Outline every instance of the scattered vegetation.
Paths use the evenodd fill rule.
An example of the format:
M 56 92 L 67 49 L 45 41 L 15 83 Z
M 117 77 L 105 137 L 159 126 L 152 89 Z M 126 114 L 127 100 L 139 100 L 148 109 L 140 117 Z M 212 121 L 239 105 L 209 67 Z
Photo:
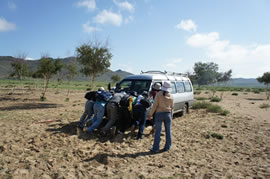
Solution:
M 216 133 L 211 133 L 211 137 L 221 140 L 224 138 L 223 135 Z
M 222 99 L 216 96 L 214 97 L 213 97 L 209 100 L 212 102 L 220 102 Z
M 219 105 L 208 103 L 210 102 L 201 101 L 203 102 L 195 102 L 192 107 L 194 109 L 205 109 L 209 112 L 215 113 L 219 113 L 221 115 L 225 115 L 225 116 L 229 114 L 229 111 L 227 110 L 222 109 Z
M 253 93 L 258 94 L 261 92 L 257 89 L 255 89 L 254 88 Z
M 208 100 L 208 98 L 204 97 L 195 97 L 196 100 Z
M 266 109 L 270 107 L 270 105 L 265 103 L 264 103 L 259 106 L 259 107 L 263 109 Z
M 233 96 L 238 96 L 238 93 L 232 93 Z
M 207 139 L 210 139 L 211 137 L 214 138 L 221 140 L 225 137 L 224 136 L 220 134 L 213 132 L 209 132 L 205 135 L 203 136 Z

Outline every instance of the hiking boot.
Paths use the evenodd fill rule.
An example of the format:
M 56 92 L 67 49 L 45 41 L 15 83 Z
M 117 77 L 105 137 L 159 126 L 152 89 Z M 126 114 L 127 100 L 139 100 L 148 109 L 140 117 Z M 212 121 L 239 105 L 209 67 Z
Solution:
M 112 135 L 113 137 L 116 133 L 116 126 L 113 126 L 110 130 L 111 137 Z

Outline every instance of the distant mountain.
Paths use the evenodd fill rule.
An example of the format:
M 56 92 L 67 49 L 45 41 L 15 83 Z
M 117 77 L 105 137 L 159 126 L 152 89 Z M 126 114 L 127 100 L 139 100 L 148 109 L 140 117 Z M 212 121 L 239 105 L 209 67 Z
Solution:
M 267 87 L 264 84 L 260 83 L 254 78 L 232 78 L 232 79 L 228 81 L 227 85 L 229 86 L 238 87 L 258 87 L 262 88 Z
M 11 56 L 0 56 L 0 78 L 7 78 L 12 72 L 11 63 L 17 60 L 19 60 L 18 59 Z M 115 75 L 119 75 L 121 79 L 122 79 L 127 76 L 132 75 L 132 73 L 120 70 L 114 71 L 108 70 L 108 71 L 101 75 L 97 76 L 96 80 L 99 81 L 110 81 L 112 76 Z M 26 62 L 28 65 L 31 71 L 33 71 L 33 72 L 37 70 L 39 63 L 40 60 L 26 60 Z M 81 66 L 81 65 L 77 63 L 76 58 L 74 57 L 69 57 L 67 58 L 60 58 L 60 59 L 64 64 L 68 64 L 69 62 L 73 62 L 78 64 L 78 67 L 80 70 Z M 90 80 L 90 78 L 83 75 L 84 74 L 79 73 L 75 78 L 74 80 L 77 81 L 85 81 Z M 62 72 L 65 73 L 65 72 L 66 71 Z

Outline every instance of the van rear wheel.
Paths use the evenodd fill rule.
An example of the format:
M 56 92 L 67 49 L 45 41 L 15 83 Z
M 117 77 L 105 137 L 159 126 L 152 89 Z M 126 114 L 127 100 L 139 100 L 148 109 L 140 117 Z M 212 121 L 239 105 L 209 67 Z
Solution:
M 188 104 L 185 104 L 183 108 L 182 115 L 182 116 L 186 115 L 189 111 L 189 107 Z

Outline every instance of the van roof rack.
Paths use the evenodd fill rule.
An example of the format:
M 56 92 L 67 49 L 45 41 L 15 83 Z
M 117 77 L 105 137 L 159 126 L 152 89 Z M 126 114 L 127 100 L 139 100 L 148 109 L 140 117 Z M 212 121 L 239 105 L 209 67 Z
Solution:
M 144 71 L 146 72 L 141 71 L 141 74 L 149 73 L 154 74 L 162 74 L 166 75 L 181 76 L 185 76 L 186 78 L 187 74 L 172 72 L 171 72 L 163 71 L 165 72 L 161 71 Z
M 165 70 L 164 72 L 160 71 L 144 71 L 146 72 L 141 71 L 141 74 L 147 73 L 156 74 L 167 74 L 167 72 Z

